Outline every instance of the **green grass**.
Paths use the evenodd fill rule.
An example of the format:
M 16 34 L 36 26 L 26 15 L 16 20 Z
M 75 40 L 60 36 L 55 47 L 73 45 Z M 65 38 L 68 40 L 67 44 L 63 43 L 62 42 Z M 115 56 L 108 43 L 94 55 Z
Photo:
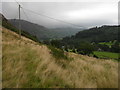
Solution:
M 107 45 L 110 46 L 114 44 L 111 42 L 102 42 L 98 44 L 105 45 Z
M 119 55 L 118 53 L 106 52 L 98 51 L 94 51 L 94 53 L 97 57 L 101 58 L 105 58 L 118 59 Z

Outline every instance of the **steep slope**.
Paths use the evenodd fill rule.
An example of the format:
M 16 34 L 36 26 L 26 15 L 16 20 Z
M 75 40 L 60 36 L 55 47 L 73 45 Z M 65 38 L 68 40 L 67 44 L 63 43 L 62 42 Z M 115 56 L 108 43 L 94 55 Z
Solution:
M 29 39 L 22 36 L 22 38 L 20 41 L 18 34 L 15 33 L 5 28 L 1 28 L 0 27 L 0 31 L 2 29 L 3 43 L 2 41 L 3 49 L 3 54 L 2 58 L 3 66 L 3 88 L 27 88 L 25 87 L 34 88 L 61 88 L 75 88 L 117 88 L 118 86 L 118 64 L 116 61 L 110 60 L 98 59 L 86 56 L 74 54 L 75 53 L 64 53 L 73 59 L 68 60 L 66 59 L 56 59 L 51 52 L 51 50 L 47 48 L 47 46 L 37 43 Z

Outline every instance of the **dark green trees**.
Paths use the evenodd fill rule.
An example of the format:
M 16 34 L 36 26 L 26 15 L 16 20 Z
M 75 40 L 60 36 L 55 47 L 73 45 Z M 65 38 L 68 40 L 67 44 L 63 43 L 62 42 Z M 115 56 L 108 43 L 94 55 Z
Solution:
M 88 55 L 92 54 L 94 50 L 94 48 L 90 43 L 86 42 L 81 42 L 77 48 L 77 51 L 79 54 Z

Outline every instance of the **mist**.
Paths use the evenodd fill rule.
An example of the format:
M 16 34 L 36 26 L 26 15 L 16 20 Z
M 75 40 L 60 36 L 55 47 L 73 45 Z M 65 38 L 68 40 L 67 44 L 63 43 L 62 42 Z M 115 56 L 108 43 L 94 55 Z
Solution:
M 44 26 L 48 28 L 58 28 L 62 27 L 66 28 L 70 27 L 75 28 L 85 28 L 97 26 L 108 25 L 117 25 L 118 23 L 118 3 L 116 2 L 96 2 L 20 2 L 21 7 L 21 19 L 29 21 L 33 23 L 35 23 Z M 18 4 L 15 2 L 2 2 L 2 14 L 8 19 L 18 19 Z M 32 10 L 34 12 L 31 12 Z M 31 11 L 29 11 L 30 9 Z M 62 21 L 64 22 L 61 22 Z M 72 24 L 69 24 L 70 23 Z

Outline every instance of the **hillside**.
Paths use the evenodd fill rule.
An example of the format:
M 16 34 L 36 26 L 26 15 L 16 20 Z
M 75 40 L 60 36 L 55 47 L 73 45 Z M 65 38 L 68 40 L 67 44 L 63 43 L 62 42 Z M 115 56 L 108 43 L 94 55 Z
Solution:
M 118 86 L 118 62 L 114 61 L 115 60 L 98 59 L 91 57 L 80 55 L 74 53 L 70 53 L 64 52 L 67 57 L 69 57 L 68 59 L 60 58 L 55 58 L 50 48 L 43 44 L 40 44 L 22 36 L 22 38 L 20 41 L 18 34 L 9 30 L 5 28 L 0 28 L 0 30 L 2 29 L 3 43 L 2 41 L 3 51 L 2 61 L 3 73 L 3 88 L 27 88 L 25 87 L 34 88 L 117 88 Z
M 57 39 L 62 38 L 69 36 L 75 35 L 77 33 L 82 30 L 83 30 L 85 29 L 77 28 L 71 28 L 67 27 L 69 28 L 54 28 L 49 30 L 53 35 L 54 33 L 55 38 L 59 38 Z
M 31 34 L 32 35 L 37 37 L 39 41 L 40 40 L 44 40 L 50 38 L 48 29 L 43 26 L 29 22 L 24 20 L 20 20 L 21 26 L 21 30 L 22 30 Z M 15 19 L 10 19 L 12 20 L 9 20 L 11 24 L 15 26 L 17 28 L 19 28 L 19 20 Z M 27 27 L 26 28 L 26 26 L 27 26 Z
M 19 34 L 19 29 L 14 26 L 1 14 L 0 15 L 0 19 L 1 17 L 0 22 L 1 23 L 0 26 L 2 25 L 3 27 L 7 28 L 12 31 L 13 31 Z M 32 35 L 29 33 L 22 30 L 21 31 L 21 35 L 22 35 L 33 40 L 38 42 L 38 40 L 36 36 Z
M 65 37 L 63 40 L 63 42 L 65 42 L 69 41 L 69 43 L 79 43 L 81 41 L 96 42 L 107 42 L 115 40 L 118 40 L 118 37 L 119 33 L 118 33 L 120 29 L 120 26 L 105 26 L 107 25 L 104 26 L 91 28 L 83 31 L 79 31 L 81 32 L 75 33 L 77 34 L 71 37 Z

